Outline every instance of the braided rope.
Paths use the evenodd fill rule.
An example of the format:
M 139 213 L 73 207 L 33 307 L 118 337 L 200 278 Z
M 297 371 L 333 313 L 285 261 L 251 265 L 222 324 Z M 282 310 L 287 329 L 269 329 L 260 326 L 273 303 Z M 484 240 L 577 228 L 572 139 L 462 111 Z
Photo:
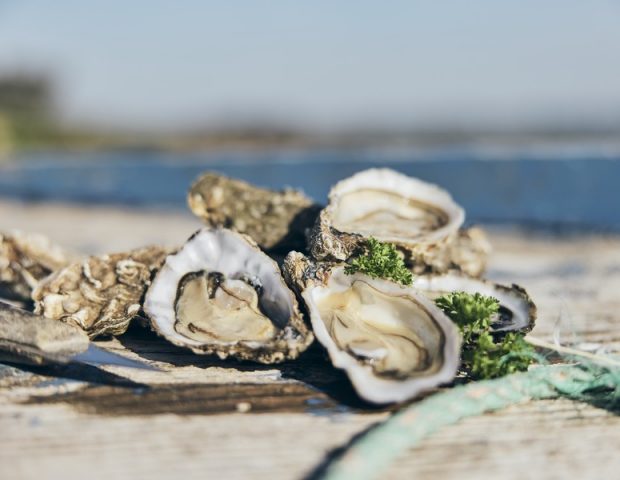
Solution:
M 418 444 L 424 439 L 441 428 L 456 423 L 465 418 L 499 410 L 525 401 L 565 397 L 580 401 L 597 400 L 616 406 L 620 405 L 620 369 L 601 366 L 593 363 L 582 363 L 571 366 L 544 366 L 532 369 L 528 372 L 510 375 L 499 379 L 476 382 L 450 389 L 404 408 L 354 442 L 344 453 L 329 465 L 323 478 L 330 480 L 341 480 L 345 479 L 368 480 L 376 478 L 402 453 Z

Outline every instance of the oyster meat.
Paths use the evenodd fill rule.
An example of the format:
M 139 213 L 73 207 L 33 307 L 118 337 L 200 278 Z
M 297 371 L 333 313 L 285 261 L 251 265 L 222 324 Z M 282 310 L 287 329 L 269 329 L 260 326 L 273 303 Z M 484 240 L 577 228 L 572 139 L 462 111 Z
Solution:
M 26 303 L 30 302 L 33 289 L 37 287 L 40 281 L 54 271 L 65 266 L 69 261 L 69 255 L 43 235 L 27 234 L 19 232 L 14 232 L 9 234 L 0 234 L 0 298 Z
M 295 296 L 283 280 L 278 265 L 258 248 L 255 242 L 248 237 L 228 229 L 217 228 L 199 230 L 178 252 L 169 256 L 156 276 L 145 297 L 144 309 L 155 331 L 176 345 L 189 348 L 198 354 L 217 354 L 220 358 L 233 357 L 267 363 L 273 363 L 295 358 L 310 345 L 313 336 L 300 314 Z
M 528 332 L 534 327 L 536 316 L 536 306 L 523 288 L 513 283 L 511 287 L 493 283 L 489 281 L 472 278 L 461 275 L 451 273 L 442 275 L 422 275 L 414 278 L 414 286 L 433 300 L 446 293 L 460 291 L 472 294 L 478 293 L 496 298 L 500 306 L 499 311 L 493 320 L 492 326 L 494 331 L 499 332 L 517 331 Z
M 36 312 L 48 318 L 64 321 L 82 328 L 92 338 L 102 335 L 120 335 L 126 331 L 130 322 L 140 310 L 143 297 L 154 271 L 158 269 L 168 253 L 166 249 L 158 247 L 147 247 L 128 252 L 91 257 L 81 262 L 71 264 L 55 273 L 39 284 L 33 293 Z
M 295 286 L 306 306 L 315 336 L 326 349 L 334 366 L 345 370 L 355 389 L 362 398 L 373 403 L 385 403 L 405 401 L 453 379 L 458 370 L 461 338 L 456 326 L 431 300 L 413 288 L 359 274 L 346 275 L 343 265 L 323 263 L 317 264 L 298 252 L 292 252 L 285 258 L 284 271 L 289 283 Z
M 257 187 L 240 180 L 233 179 L 214 173 L 205 173 L 193 184 L 188 195 L 188 204 L 193 213 L 203 220 L 208 226 L 229 228 L 251 236 L 261 248 L 268 250 L 281 250 L 305 247 L 305 231 L 312 227 L 320 208 L 301 192 L 291 189 L 276 191 Z
M 310 236 L 310 251 L 315 259 L 331 261 L 344 261 L 360 249 L 361 244 L 370 236 L 380 241 L 392 243 L 403 253 L 406 264 L 416 273 L 427 271 L 443 271 L 453 268 L 469 270 L 471 274 L 478 275 L 483 272 L 486 248 L 479 234 L 458 233 L 465 217 L 463 209 L 453 201 L 449 193 L 437 186 L 387 169 L 370 169 L 358 173 L 336 184 L 330 191 L 328 206 L 321 211 Z M 473 261 L 468 251 L 481 258 Z

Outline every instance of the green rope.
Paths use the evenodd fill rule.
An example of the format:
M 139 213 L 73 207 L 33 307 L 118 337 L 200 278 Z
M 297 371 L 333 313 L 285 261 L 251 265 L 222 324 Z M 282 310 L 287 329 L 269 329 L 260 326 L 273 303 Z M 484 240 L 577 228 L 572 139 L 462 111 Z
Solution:
M 547 366 L 535 368 L 528 372 L 510 375 L 499 379 L 476 382 L 454 388 L 435 395 L 401 410 L 357 440 L 327 468 L 324 478 L 330 480 L 352 479 L 361 480 L 375 478 L 401 454 L 444 426 L 452 425 L 465 418 L 503 409 L 509 406 L 531 400 L 556 398 L 562 396 L 581 401 L 590 401 L 595 398 L 612 406 L 620 405 L 620 370 L 606 368 L 593 364 L 581 364 L 573 366 Z

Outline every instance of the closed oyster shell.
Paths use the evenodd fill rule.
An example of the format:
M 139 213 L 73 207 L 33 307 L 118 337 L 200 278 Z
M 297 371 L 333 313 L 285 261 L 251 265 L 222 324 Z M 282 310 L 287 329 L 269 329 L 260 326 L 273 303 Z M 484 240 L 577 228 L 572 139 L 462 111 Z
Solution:
M 68 363 L 77 355 L 86 351 L 89 346 L 88 336 L 79 328 L 64 323 L 51 320 L 21 309 L 0 302 L 0 360 L 22 364 L 26 363 L 36 365 L 48 363 Z
M 356 273 L 350 276 L 344 272 L 344 264 L 314 263 L 301 253 L 291 252 L 286 258 L 283 267 L 287 281 L 294 286 L 303 300 L 309 315 L 315 336 L 326 349 L 334 366 L 345 370 L 357 393 L 368 402 L 385 403 L 406 401 L 453 379 L 458 371 L 461 339 L 458 328 L 433 302 L 414 288 Z
M 175 345 L 187 348 L 198 354 L 216 354 L 223 359 L 229 357 L 269 364 L 295 358 L 313 342 L 313 335 L 302 319 L 295 296 L 283 280 L 278 264 L 261 251 L 251 238 L 228 229 L 215 228 L 201 230 L 194 234 L 178 252 L 168 257 L 156 276 L 145 297 L 144 308 L 154 330 Z
M 17 232 L 6 234 L 0 234 L 0 298 L 26 303 L 30 302 L 33 289 L 37 287 L 40 281 L 56 270 L 68 264 L 70 256 L 58 246 L 53 244 L 48 238 L 42 235 Z
M 345 261 L 361 249 L 368 237 L 373 237 L 380 241 L 392 243 L 402 252 L 406 265 L 416 273 L 430 271 L 437 272 L 458 269 L 472 275 L 480 275 L 484 269 L 488 245 L 479 229 L 459 231 L 464 219 L 464 210 L 455 203 L 449 194 L 438 186 L 386 169 L 370 169 L 358 173 L 336 184 L 330 191 L 328 205 L 320 213 L 310 235 L 309 244 L 313 258 L 324 261 Z
M 126 331 L 130 322 L 140 311 L 143 296 L 149 284 L 154 271 L 158 269 L 168 253 L 166 249 L 152 246 L 121 253 L 90 257 L 81 262 L 71 264 L 53 274 L 39 285 L 33 293 L 36 312 L 48 318 L 59 320 L 78 326 L 92 338 L 104 335 L 120 335 Z
M 275 191 L 254 186 L 240 180 L 230 178 L 214 173 L 205 173 L 193 184 L 188 195 L 189 208 L 210 227 L 224 227 L 246 234 L 253 238 L 261 248 L 268 250 L 282 250 L 294 248 L 303 248 L 305 244 L 305 231 L 312 226 L 320 208 L 314 202 L 299 191 L 291 189 Z

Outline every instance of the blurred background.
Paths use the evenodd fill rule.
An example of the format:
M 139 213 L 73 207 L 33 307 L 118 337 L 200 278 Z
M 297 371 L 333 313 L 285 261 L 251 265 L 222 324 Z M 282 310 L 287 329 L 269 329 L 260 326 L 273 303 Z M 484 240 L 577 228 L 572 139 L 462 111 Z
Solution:
M 332 182 L 369 166 L 387 166 L 443 185 L 464 205 L 472 222 L 518 223 L 553 228 L 620 230 L 620 192 L 620 3 L 610 0 L 501 2 L 474 0 L 445 3 L 428 1 L 283 2 L 133 1 L 108 0 L 104 2 L 0 0 L 0 198 L 31 202 L 71 202 L 182 209 L 188 184 L 206 168 L 272 187 L 295 186 L 322 202 Z

